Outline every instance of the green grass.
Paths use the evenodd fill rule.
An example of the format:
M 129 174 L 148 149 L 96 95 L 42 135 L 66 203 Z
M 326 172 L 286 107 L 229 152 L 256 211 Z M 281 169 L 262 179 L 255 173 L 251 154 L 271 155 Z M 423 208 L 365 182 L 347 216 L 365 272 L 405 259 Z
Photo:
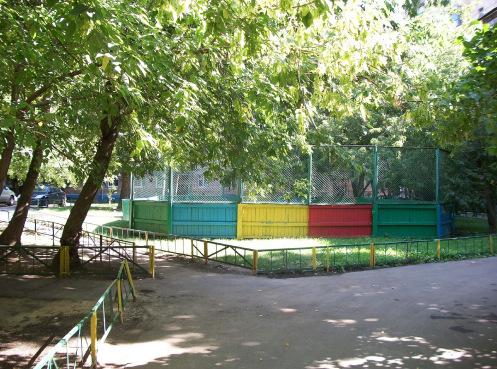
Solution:
M 470 235 L 479 234 L 483 234 L 488 233 L 489 229 L 487 220 L 481 218 L 473 217 L 455 216 L 455 230 L 454 234 L 458 236 Z
M 356 237 L 354 238 L 291 238 L 269 239 L 248 239 L 244 240 L 222 239 L 217 239 L 213 241 L 259 250 L 272 249 L 295 248 L 324 246 L 341 245 L 352 245 L 365 244 L 369 245 L 372 241 L 376 243 L 383 242 L 397 242 L 406 240 L 406 238 L 373 237 Z
M 115 221 L 108 222 L 101 225 L 97 229 L 99 232 L 103 229 L 100 227 L 109 227 L 128 228 L 129 226 L 129 221 L 125 220 L 113 220 Z
M 435 240 L 414 241 L 381 242 L 377 240 L 375 247 L 376 267 L 433 262 L 439 260 L 437 256 L 437 244 Z M 335 246 L 316 248 L 316 271 L 330 271 L 339 272 L 369 268 L 370 258 L 370 244 L 360 245 L 351 244 L 344 246 Z M 258 271 L 262 273 L 280 273 L 312 271 L 313 265 L 312 248 L 258 251 Z M 481 237 L 464 238 L 455 240 L 441 240 L 440 251 L 440 260 L 455 260 L 485 256 L 489 256 L 489 240 L 487 236 Z M 245 261 L 239 256 L 230 253 L 217 259 L 231 264 L 240 265 Z M 252 258 L 249 254 L 248 258 L 252 263 Z
M 103 204 L 97 203 L 99 204 L 91 204 L 91 206 L 90 210 L 107 211 L 113 211 L 117 210 L 117 203 L 107 204 Z M 70 204 L 64 207 L 56 206 L 51 206 L 47 208 L 43 208 L 43 210 L 47 211 L 62 212 L 66 211 L 70 211 L 74 204 L 75 203 L 68 203 Z

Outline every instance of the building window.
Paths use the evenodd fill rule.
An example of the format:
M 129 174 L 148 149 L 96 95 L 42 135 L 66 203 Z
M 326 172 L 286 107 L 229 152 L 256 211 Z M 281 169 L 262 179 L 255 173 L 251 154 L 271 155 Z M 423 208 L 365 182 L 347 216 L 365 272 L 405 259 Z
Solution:
M 198 180 L 198 187 L 203 188 L 207 186 L 208 184 L 208 182 L 203 175 L 199 175 Z

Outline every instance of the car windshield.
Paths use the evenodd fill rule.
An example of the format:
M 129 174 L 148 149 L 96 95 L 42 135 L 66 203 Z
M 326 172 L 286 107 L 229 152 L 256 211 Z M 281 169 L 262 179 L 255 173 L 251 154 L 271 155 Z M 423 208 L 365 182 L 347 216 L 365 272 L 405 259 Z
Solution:
M 36 186 L 33 192 L 33 195 L 45 194 L 49 192 L 49 187 L 47 186 L 41 185 L 43 186 Z

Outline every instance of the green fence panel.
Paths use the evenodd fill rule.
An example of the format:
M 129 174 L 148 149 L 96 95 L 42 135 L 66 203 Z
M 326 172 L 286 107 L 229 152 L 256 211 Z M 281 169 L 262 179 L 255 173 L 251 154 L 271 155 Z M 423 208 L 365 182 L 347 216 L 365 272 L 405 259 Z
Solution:
M 168 220 L 170 215 L 169 212 L 169 201 L 157 201 L 135 200 L 132 204 L 132 228 L 141 230 L 165 233 L 170 233 Z
M 403 202 L 401 203 L 376 203 L 373 210 L 373 235 L 381 237 L 400 237 L 423 238 L 434 238 L 438 237 L 438 222 L 439 220 L 438 205 L 434 204 L 422 203 Z
M 130 200 L 128 199 L 123 199 L 122 202 L 122 219 L 126 221 L 129 221 L 130 217 Z

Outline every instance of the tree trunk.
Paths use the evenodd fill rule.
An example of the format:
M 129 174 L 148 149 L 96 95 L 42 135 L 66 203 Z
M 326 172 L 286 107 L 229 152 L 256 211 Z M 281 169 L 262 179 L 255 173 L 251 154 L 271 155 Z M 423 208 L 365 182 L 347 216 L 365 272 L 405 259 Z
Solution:
M 7 133 L 5 137 L 6 143 L 5 147 L 2 151 L 0 161 L 0 192 L 5 187 L 6 182 L 8 170 L 12 159 L 13 153 L 15 146 L 15 137 L 14 128 L 12 127 Z
M 43 158 L 43 143 L 39 140 L 34 149 L 30 165 L 23 185 L 20 194 L 14 214 L 7 227 L 0 236 L 0 244 L 5 245 L 12 246 L 21 244 L 21 238 L 25 223 L 28 213 L 32 195 L 38 178 Z
M 13 125 L 6 134 L 5 139 L 5 146 L 2 151 L 0 161 L 0 192 L 2 191 L 6 183 L 7 175 L 10 165 L 12 158 L 13 152 L 15 148 L 15 130 Z M 18 63 L 15 67 L 13 72 L 13 76 L 11 88 L 10 105 L 12 109 L 16 109 L 16 118 L 22 118 L 22 112 L 17 110 L 17 106 L 19 102 L 19 85 L 17 79 L 23 69 L 22 64 Z
M 100 128 L 102 135 L 97 147 L 97 150 L 92 161 L 91 170 L 78 198 L 71 211 L 64 227 L 60 241 L 61 245 L 70 246 L 70 256 L 72 265 L 78 265 L 79 261 L 78 250 L 79 240 L 81 236 L 82 226 L 93 201 L 105 177 L 111 159 L 114 146 L 117 139 L 121 120 L 120 116 L 110 118 L 111 121 L 109 125 L 109 118 L 106 114 L 100 123 Z M 53 261 L 57 262 L 58 256 Z
M 492 192 L 496 190 L 490 185 L 486 183 L 484 190 L 484 197 L 487 213 L 487 219 L 489 227 L 489 233 L 497 233 L 497 222 L 496 205 L 496 201 L 495 196 Z
M 120 201 L 119 199 L 117 210 L 122 210 L 122 200 L 125 199 L 129 199 L 130 197 L 130 180 L 131 176 L 129 172 L 123 170 L 120 175 L 121 184 L 120 197 Z

